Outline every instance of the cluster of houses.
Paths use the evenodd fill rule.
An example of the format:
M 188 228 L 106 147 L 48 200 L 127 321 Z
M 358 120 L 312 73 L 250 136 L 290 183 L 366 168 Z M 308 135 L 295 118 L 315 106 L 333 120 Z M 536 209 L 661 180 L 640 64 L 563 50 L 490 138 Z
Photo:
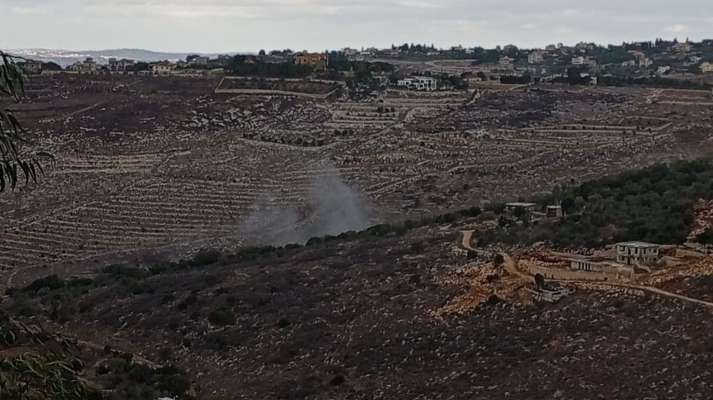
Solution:
M 505 56 L 501 58 L 498 64 L 499 68 L 509 68 L 515 73 L 524 73 L 545 78 L 561 76 L 570 68 L 574 68 L 589 76 L 636 77 L 662 77 L 674 74 L 706 74 L 713 73 L 713 41 L 707 40 L 699 43 L 656 40 L 656 42 L 641 42 L 603 48 L 591 43 L 580 43 L 573 47 L 558 45 L 550 45 L 545 48 L 520 51 L 517 59 Z
M 398 47 L 374 52 L 373 58 L 407 58 L 411 56 L 428 57 L 435 59 L 460 59 L 468 61 L 486 76 L 471 77 L 467 80 L 479 80 L 507 78 L 527 78 L 545 81 L 554 81 L 560 79 L 571 79 L 571 69 L 580 74 L 580 81 L 595 85 L 599 83 L 601 77 L 628 78 L 648 78 L 678 75 L 705 74 L 713 73 L 713 40 L 706 40 L 696 43 L 687 40 L 683 42 L 658 40 L 654 42 L 627 43 L 604 47 L 591 43 L 581 42 L 574 46 L 567 46 L 560 44 L 534 49 L 520 49 L 512 45 L 491 49 L 454 47 L 443 50 L 420 47 L 414 56 L 412 49 L 406 50 Z
M 439 90 L 443 85 L 439 85 L 439 79 L 429 76 L 411 76 L 400 79 L 396 82 L 396 87 L 407 90 L 429 92 Z M 293 61 L 296 65 L 304 65 L 312 67 L 317 72 L 322 72 L 326 71 L 329 65 L 329 57 L 327 53 L 298 52 L 290 55 Z M 341 51 L 344 54 L 351 60 L 360 59 L 357 57 L 351 57 L 358 55 L 365 55 L 364 52 L 359 52 L 348 48 Z M 388 84 L 386 76 L 378 77 L 382 79 L 385 86 Z M 374 54 L 373 50 L 366 53 L 370 55 Z
M 397 81 L 397 86 L 404 89 L 418 91 L 424 91 L 429 92 L 438 90 L 438 81 L 436 78 L 427 76 L 415 76 L 413 77 L 408 77 Z
M 505 204 L 505 210 L 509 214 L 517 217 L 522 220 L 526 220 L 529 222 L 536 222 L 545 219 L 557 219 L 563 217 L 564 213 L 561 205 L 547 205 L 541 210 L 538 205 L 539 204 L 528 202 L 510 202 Z
M 171 61 L 167 60 L 147 63 L 125 58 L 108 58 L 105 63 L 101 63 L 91 57 L 76 62 L 63 69 L 58 64 L 27 60 L 18 64 L 27 75 L 36 75 L 63 72 L 87 75 L 104 74 L 125 74 L 148 75 L 164 75 L 209 74 L 224 73 L 223 68 L 232 60 L 232 56 L 220 56 L 216 59 L 198 55 L 188 55 L 185 60 Z
M 179 64 L 175 62 L 168 61 L 164 61 L 140 64 L 134 60 L 128 59 L 123 59 L 109 58 L 107 65 L 100 65 L 93 58 L 89 57 L 84 60 L 77 62 L 67 67 L 66 71 L 79 74 L 97 74 L 108 73 L 112 74 L 163 75 L 169 75 L 176 71 Z
M 583 42 L 573 46 L 558 44 L 536 49 L 520 49 L 512 45 L 492 49 L 455 47 L 448 49 L 437 49 L 433 46 L 413 45 L 394 46 L 386 49 L 369 48 L 363 49 L 346 48 L 330 52 L 318 52 L 279 50 L 244 56 L 245 63 L 292 63 L 311 67 L 317 73 L 326 72 L 333 57 L 350 61 L 370 61 L 382 59 L 408 59 L 412 57 L 428 57 L 435 60 L 454 59 L 467 60 L 471 68 L 454 67 L 448 74 L 457 75 L 467 81 L 500 80 L 505 83 L 527 83 L 533 80 L 548 81 L 568 80 L 572 78 L 572 70 L 579 74 L 579 84 L 588 82 L 596 85 L 603 77 L 628 78 L 683 76 L 694 74 L 713 74 L 713 40 L 705 40 L 697 43 L 657 40 L 653 42 L 627 43 L 605 47 Z M 156 75 L 176 75 L 218 73 L 230 65 L 234 57 L 227 55 L 213 59 L 199 55 L 192 55 L 183 60 L 144 63 L 128 59 L 95 60 L 90 58 L 71 64 L 65 71 L 81 74 L 116 73 Z M 429 76 L 407 76 L 391 84 L 403 89 L 425 92 L 439 90 L 448 83 Z M 45 67 L 42 63 L 27 61 L 24 67 L 28 74 L 44 73 Z M 449 69 L 444 67 L 443 74 Z
M 304 65 L 312 67 L 315 71 L 320 72 L 325 72 L 328 66 L 328 55 L 325 53 L 319 53 L 299 52 L 294 57 L 294 63 L 297 65 Z
M 91 57 L 76 62 L 63 69 L 57 66 L 60 71 L 79 74 L 127 74 L 150 75 L 184 75 L 191 72 L 200 71 L 214 73 L 223 72 L 225 67 L 229 65 L 234 57 L 227 55 L 222 55 L 215 59 L 199 55 L 188 55 L 185 60 L 166 60 L 146 63 L 124 58 L 108 58 L 105 63 L 101 63 Z M 328 64 L 328 55 L 324 53 L 299 52 L 290 54 L 286 59 L 298 65 L 308 65 L 318 72 L 326 71 Z M 20 63 L 25 73 L 32 75 L 44 74 L 47 64 L 38 61 L 28 60 Z M 278 57 L 264 56 L 274 62 L 281 62 L 282 58 Z
M 476 47 L 470 48 L 455 46 L 448 49 L 437 49 L 431 46 L 393 46 L 389 49 L 379 49 L 373 48 L 357 50 L 348 48 L 339 51 L 350 60 L 366 60 L 382 58 L 394 58 L 427 57 L 433 59 L 458 59 L 469 60 L 480 66 L 481 70 L 495 75 L 528 76 L 551 80 L 566 76 L 567 69 L 574 68 L 584 74 L 583 78 L 609 74 L 613 76 L 661 76 L 673 74 L 697 73 L 706 74 L 713 73 L 713 40 L 704 40 L 700 42 L 670 40 L 672 41 L 658 40 L 654 42 L 638 42 L 602 47 L 592 43 L 581 42 L 573 46 L 554 44 L 535 49 L 519 49 L 515 46 L 511 45 L 488 50 Z M 594 78 L 591 83 L 596 84 Z

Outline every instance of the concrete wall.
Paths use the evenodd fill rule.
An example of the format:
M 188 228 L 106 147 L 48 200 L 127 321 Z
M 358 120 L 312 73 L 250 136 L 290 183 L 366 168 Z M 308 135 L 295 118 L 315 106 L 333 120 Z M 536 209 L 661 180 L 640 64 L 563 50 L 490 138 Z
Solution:
M 258 79 L 267 81 L 302 82 L 306 82 L 301 79 L 258 78 L 254 78 L 233 76 L 226 76 L 221 79 L 214 91 L 215 94 L 258 95 L 270 95 L 293 96 L 322 100 L 327 98 L 339 90 L 338 87 L 327 93 L 319 94 L 276 90 L 262 89 L 221 89 L 225 81 L 236 80 L 243 80 Z M 308 82 L 313 82 L 331 84 L 336 84 L 342 87 L 346 87 L 345 83 L 337 81 L 317 80 L 311 80 Z
M 521 262 L 520 264 L 521 268 L 525 270 L 531 275 L 542 274 L 546 279 L 563 280 L 575 280 L 594 281 L 605 282 L 609 281 L 614 282 L 623 282 L 630 281 L 632 277 L 631 274 L 599 271 L 576 271 L 557 268 L 552 268 L 532 265 L 526 262 Z
M 315 99 L 325 99 L 332 95 L 337 89 L 325 94 L 311 94 L 299 92 L 294 92 L 275 90 L 251 89 L 216 89 L 215 92 L 217 94 L 228 94 L 261 95 L 271 95 L 294 96 L 310 98 Z
M 608 285 L 605 283 L 593 283 L 581 284 L 577 283 L 576 286 L 585 290 L 602 291 L 613 292 L 627 295 L 631 295 L 639 297 L 643 297 L 647 295 L 643 290 L 632 288 L 618 286 L 612 285 Z

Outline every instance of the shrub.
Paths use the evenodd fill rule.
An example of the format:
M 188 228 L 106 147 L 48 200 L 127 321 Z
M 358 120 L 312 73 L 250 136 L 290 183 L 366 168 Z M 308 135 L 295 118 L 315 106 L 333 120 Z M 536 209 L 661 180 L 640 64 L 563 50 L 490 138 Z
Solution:
M 51 275 L 44 278 L 41 278 L 34 281 L 29 285 L 23 289 L 26 292 L 36 292 L 40 290 L 45 288 L 51 290 L 55 290 L 63 288 L 66 285 L 63 279 L 56 275 Z
M 224 335 L 217 333 L 213 333 L 205 336 L 206 347 L 211 350 L 218 351 L 224 351 L 228 349 L 229 343 L 227 339 Z
M 150 274 L 147 270 L 136 267 L 131 267 L 131 266 L 115 264 L 108 266 L 101 271 L 104 273 L 110 275 L 116 278 L 142 279 L 148 276 Z
M 323 239 L 318 237 L 312 237 L 314 238 L 310 238 L 306 243 L 307 248 L 308 247 L 318 245 L 322 243 L 323 243 Z
M 115 357 L 110 359 L 108 363 L 109 370 L 115 373 L 121 373 L 126 372 L 129 368 L 129 362 L 125 358 L 119 357 Z
M 214 325 L 221 326 L 234 325 L 236 320 L 236 316 L 232 309 L 225 306 L 223 306 L 214 310 L 209 313 L 208 318 L 209 322 Z
M 132 364 L 128 372 L 128 377 L 132 380 L 139 383 L 150 383 L 153 378 L 154 373 L 153 369 L 147 366 L 139 364 Z
M 478 207 L 473 207 L 459 211 L 459 215 L 466 217 L 475 217 L 479 216 L 482 212 L 482 210 Z
M 702 244 L 706 244 L 708 245 L 713 244 L 713 229 L 709 228 L 697 236 L 697 241 Z
M 136 295 L 147 294 L 154 294 L 156 290 L 152 285 L 146 282 L 138 282 L 132 280 L 127 282 L 127 286 L 132 294 Z
M 157 385 L 158 389 L 174 396 L 182 396 L 191 388 L 190 382 L 184 374 L 180 373 L 175 373 L 173 374 L 160 374 L 157 378 Z M 160 373 L 160 369 L 155 372 Z
M 493 260 L 493 264 L 495 267 L 499 267 L 503 265 L 504 261 L 505 261 L 503 256 L 499 253 L 495 255 Z
M 505 211 L 506 205 L 506 204 L 502 202 L 498 202 L 496 203 L 492 203 L 487 205 L 485 208 L 486 211 L 490 211 L 495 213 L 496 214 L 501 214 Z
M 187 298 L 180 302 L 177 306 L 178 310 L 185 311 L 189 308 L 188 307 L 198 302 L 198 298 L 196 293 L 191 293 Z
M 378 237 L 382 237 L 394 232 L 395 231 L 395 227 L 389 224 L 382 224 L 380 225 L 376 225 L 371 227 L 366 230 L 367 235 Z
M 75 278 L 68 280 L 66 283 L 67 287 L 73 288 L 74 287 L 83 287 L 90 286 L 94 284 L 93 280 L 89 278 Z
M 196 267 L 206 266 L 216 264 L 220 259 L 222 255 L 218 250 L 212 249 L 205 249 L 200 251 L 194 255 L 190 262 L 191 266 Z
M 264 246 L 262 247 L 246 247 L 240 250 L 237 254 L 238 260 L 243 261 L 251 261 L 272 255 L 276 252 L 277 248 L 273 246 Z
M 208 274 L 210 275 L 205 275 L 204 278 L 205 283 L 209 286 L 214 286 L 220 283 L 224 280 L 224 275 L 212 274 Z

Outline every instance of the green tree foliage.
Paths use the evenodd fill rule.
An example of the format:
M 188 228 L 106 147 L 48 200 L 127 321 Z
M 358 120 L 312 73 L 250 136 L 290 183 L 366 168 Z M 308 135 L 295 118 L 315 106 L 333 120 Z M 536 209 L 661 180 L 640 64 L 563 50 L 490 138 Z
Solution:
M 713 229 L 711 228 L 707 228 L 707 229 L 696 237 L 697 241 L 702 244 L 708 245 L 712 245 L 713 243 Z
M 532 80 L 531 76 L 528 74 L 526 74 L 522 76 L 502 75 L 500 78 L 500 82 L 504 84 L 527 84 L 531 82 Z
M 233 325 L 236 321 L 236 316 L 232 309 L 224 306 L 214 310 L 208 315 L 208 319 L 211 324 L 219 326 Z
M 41 399 L 64 400 L 89 400 L 102 398 L 97 392 L 87 387 L 80 377 L 80 373 L 84 366 L 82 361 L 72 355 L 71 346 L 68 342 L 54 337 L 46 332 L 32 330 L 0 313 L 0 352 L 6 350 L 11 356 L 0 359 L 0 398 L 4 400 L 32 400 Z M 35 347 L 37 351 L 26 351 L 29 346 Z M 13 348 L 25 349 L 21 352 L 13 351 Z
M 43 289 L 52 290 L 60 289 L 65 287 L 65 282 L 57 275 L 51 275 L 46 277 L 37 279 L 23 289 L 26 292 L 36 292 Z
M 636 58 L 624 48 L 617 46 L 611 46 L 607 48 L 598 46 L 589 51 L 589 55 L 596 59 L 600 65 L 613 64 L 620 64 L 626 61 L 634 60 Z
M 649 87 L 668 88 L 683 89 L 708 90 L 713 86 L 709 83 L 701 82 L 690 80 L 677 79 L 660 77 L 632 77 L 610 76 L 600 76 L 599 84 L 606 86 L 625 86 L 640 85 Z
M 504 263 L 504 257 L 499 253 L 498 253 L 494 256 L 493 260 L 493 264 L 496 268 L 500 268 Z
M 660 164 L 647 168 L 589 182 L 564 191 L 562 203 L 568 214 L 561 222 L 531 228 L 523 237 L 521 232 L 514 235 L 520 239 L 532 241 L 549 240 L 560 246 L 597 246 L 619 241 L 640 240 L 664 244 L 679 244 L 685 242 L 691 230 L 694 219 L 693 204 L 700 199 L 713 199 L 713 159 L 703 159 L 694 161 L 681 161 L 668 164 Z
M 134 360 L 134 355 L 105 348 L 103 355 L 110 356 L 94 362 L 99 355 L 84 351 L 71 340 L 36 327 L 30 328 L 0 311 L 0 354 L 4 355 L 0 360 L 0 400 L 151 400 L 162 397 L 188 400 L 193 398 L 190 394 L 192 385 L 185 372 L 173 366 L 153 367 Z
M 25 132 L 17 119 L 9 109 L 0 106 L 0 192 L 9 187 L 14 189 L 19 181 L 24 177 L 26 185 L 31 180 L 36 182 L 38 174 L 42 173 L 42 167 L 38 158 L 48 155 L 43 153 L 34 155 L 23 152 L 21 145 L 26 142 Z M 4 98 L 8 98 L 15 102 L 19 101 L 24 94 L 24 88 L 25 78 L 21 70 L 16 64 L 13 57 L 0 51 L 0 102 Z
M 581 67 L 571 67 L 567 69 L 567 82 L 571 85 L 583 85 L 589 83 L 589 78 L 583 77 L 582 78 L 581 74 L 586 72 L 586 69 Z
M 237 55 L 232 60 L 229 67 L 233 74 L 240 76 L 248 76 L 272 78 L 303 78 L 308 76 L 313 73 L 313 68 L 307 65 L 297 65 L 291 62 L 273 63 L 264 62 L 260 59 L 253 56 Z
M 62 71 L 62 67 L 58 64 L 54 62 L 47 62 L 42 64 L 42 70 L 45 71 Z
M 475 47 L 474 52 L 473 58 L 475 58 L 478 63 L 486 64 L 487 63 L 497 63 L 501 56 L 500 50 L 496 49 L 484 49 L 480 47 Z
M 4 400 L 27 400 L 42 399 L 65 400 L 78 400 L 101 399 L 100 395 L 87 389 L 80 380 L 78 371 L 73 368 L 78 360 L 67 361 L 64 357 L 56 355 L 45 356 L 28 354 L 24 354 L 16 357 L 0 360 L 0 394 Z
M 126 68 L 129 70 L 135 72 L 139 72 L 148 71 L 150 70 L 150 66 L 148 63 L 144 62 L 138 62 L 134 65 Z

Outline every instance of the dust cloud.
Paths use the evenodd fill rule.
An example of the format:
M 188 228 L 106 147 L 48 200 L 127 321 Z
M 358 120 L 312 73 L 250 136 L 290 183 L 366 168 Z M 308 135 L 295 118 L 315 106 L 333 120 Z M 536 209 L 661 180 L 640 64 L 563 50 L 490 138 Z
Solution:
M 345 232 L 362 230 L 371 226 L 371 210 L 366 199 L 356 190 L 348 185 L 338 174 L 335 168 L 331 167 L 329 173 L 315 177 L 310 183 L 308 195 L 302 207 L 283 205 L 278 196 L 272 194 L 261 196 L 253 206 L 252 211 L 240 226 L 240 233 L 245 240 L 278 246 L 293 243 L 304 244 L 311 238 L 329 235 L 338 235 Z

